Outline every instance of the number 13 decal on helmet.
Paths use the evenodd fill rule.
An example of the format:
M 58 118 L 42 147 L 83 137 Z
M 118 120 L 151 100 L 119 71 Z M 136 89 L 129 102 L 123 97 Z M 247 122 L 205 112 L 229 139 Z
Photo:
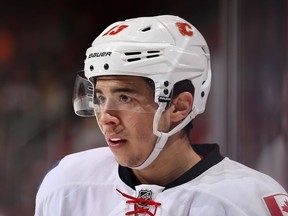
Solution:
M 121 26 L 117 25 L 118 26 L 115 26 L 101 36 L 110 35 L 115 35 L 122 31 L 124 29 L 128 27 L 128 25 L 119 25 Z

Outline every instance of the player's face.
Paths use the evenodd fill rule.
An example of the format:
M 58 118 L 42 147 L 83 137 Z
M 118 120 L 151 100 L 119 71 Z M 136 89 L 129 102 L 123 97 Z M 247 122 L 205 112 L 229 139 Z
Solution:
M 107 143 L 119 164 L 123 166 L 133 167 L 141 165 L 151 153 L 157 138 L 152 132 L 153 118 L 158 106 L 154 101 L 153 91 L 152 89 L 143 78 L 127 76 L 106 76 L 97 78 L 95 89 L 96 95 L 96 115 L 98 123 L 105 137 Z

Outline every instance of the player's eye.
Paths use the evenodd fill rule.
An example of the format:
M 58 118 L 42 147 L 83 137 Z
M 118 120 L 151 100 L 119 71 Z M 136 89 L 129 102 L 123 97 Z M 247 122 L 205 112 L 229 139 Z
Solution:
M 132 98 L 126 95 L 122 95 L 119 97 L 121 102 L 128 103 L 132 101 Z
M 95 99 L 95 103 L 99 105 L 102 104 L 104 104 L 106 100 L 106 98 L 104 96 L 100 95 L 96 95 Z

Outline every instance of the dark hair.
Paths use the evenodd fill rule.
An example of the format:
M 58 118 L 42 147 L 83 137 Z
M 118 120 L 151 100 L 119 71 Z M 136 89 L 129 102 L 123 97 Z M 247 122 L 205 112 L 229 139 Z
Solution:
M 173 92 L 173 97 L 171 98 L 176 98 L 179 94 L 183 92 L 187 92 L 191 93 L 194 98 L 194 93 L 195 89 L 191 81 L 186 79 L 178 82 L 174 85 Z M 191 120 L 184 128 L 185 131 L 188 135 L 193 127 L 193 120 Z

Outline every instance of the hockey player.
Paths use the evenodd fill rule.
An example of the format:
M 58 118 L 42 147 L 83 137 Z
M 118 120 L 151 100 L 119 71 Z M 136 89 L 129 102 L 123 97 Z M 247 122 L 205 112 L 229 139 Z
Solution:
M 69 155 L 62 159 L 59 164 L 46 175 L 37 194 L 35 216 L 115 216 L 124 215 L 201 216 L 205 215 L 221 216 L 288 215 L 288 193 L 272 178 L 220 155 L 218 144 L 191 144 L 189 133 L 192 127 L 191 121 L 199 114 L 204 112 L 211 83 L 211 73 L 209 49 L 203 37 L 197 29 L 184 19 L 175 16 L 166 15 L 153 17 L 142 17 L 114 23 L 102 32 L 87 50 L 84 71 L 78 75 L 75 84 L 74 110 L 79 116 L 96 116 L 97 122 L 107 142 L 108 147 L 93 149 Z

